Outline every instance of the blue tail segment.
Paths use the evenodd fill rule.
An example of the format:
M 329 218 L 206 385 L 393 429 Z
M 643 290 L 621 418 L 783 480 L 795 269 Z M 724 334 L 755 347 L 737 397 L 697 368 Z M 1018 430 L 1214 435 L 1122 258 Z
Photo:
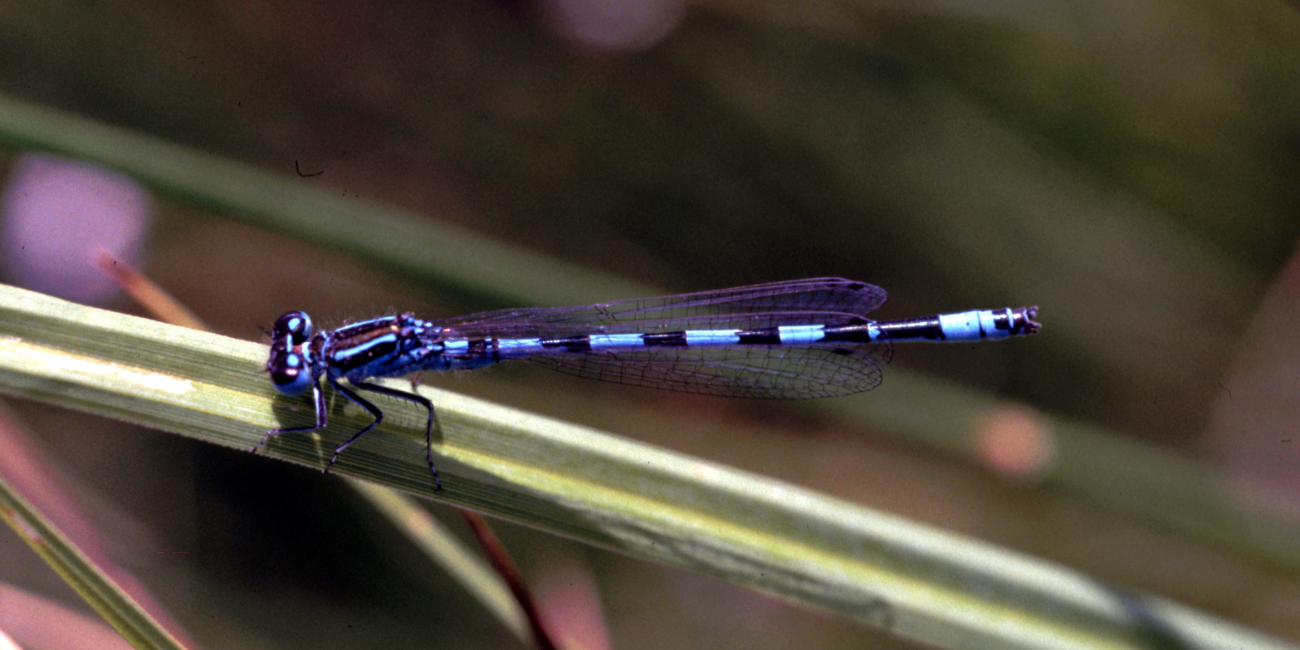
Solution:
M 886 291 L 870 284 L 836 278 L 819 278 L 577 307 L 510 309 L 430 322 L 405 314 L 382 317 L 316 333 L 307 314 L 290 311 L 275 322 L 266 369 L 278 391 L 293 397 L 311 390 L 316 411 L 315 424 L 269 431 L 254 451 L 276 434 L 319 430 L 328 424 L 321 383 L 323 377 L 335 390 L 368 411 L 376 419 L 337 449 L 325 472 L 344 449 L 382 422 L 383 412 L 356 391 L 376 392 L 412 401 L 428 410 L 427 458 L 436 483 L 441 487 L 432 457 L 433 406 L 425 397 L 367 382 L 372 378 L 396 377 L 427 370 L 475 369 L 506 360 L 522 360 L 578 376 L 648 387 L 732 397 L 799 399 L 845 395 L 870 390 L 880 384 L 883 367 L 891 361 L 894 342 L 968 342 L 1033 334 L 1039 330 L 1036 307 L 973 311 L 897 321 L 872 321 L 865 316 L 886 301 Z
M 973 342 L 988 339 L 995 340 L 1036 333 L 1041 326 L 1033 320 L 1037 315 L 1037 307 L 993 309 L 932 316 L 924 318 L 899 321 L 878 322 L 874 324 L 875 331 L 892 341 Z

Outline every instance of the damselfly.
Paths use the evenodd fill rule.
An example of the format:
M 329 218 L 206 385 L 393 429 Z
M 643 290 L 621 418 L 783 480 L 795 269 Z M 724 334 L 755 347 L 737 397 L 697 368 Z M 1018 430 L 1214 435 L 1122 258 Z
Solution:
M 270 430 L 253 450 L 257 450 L 273 435 L 320 430 L 328 424 L 322 377 L 341 395 L 365 409 L 375 419 L 337 448 L 324 471 L 328 471 L 343 450 L 383 422 L 384 412 L 356 391 L 370 391 L 414 402 L 427 410 L 426 456 L 436 483 L 441 487 L 432 456 L 433 405 L 426 397 L 368 381 L 373 378 L 397 377 L 427 370 L 475 369 L 510 359 L 523 360 L 577 376 L 662 389 L 735 397 L 799 399 L 845 395 L 873 389 L 880 383 L 882 370 L 892 357 L 892 343 L 910 341 L 967 342 L 1032 334 L 1039 330 L 1036 307 L 973 311 L 897 321 L 873 321 L 864 316 L 885 302 L 886 291 L 870 284 L 837 278 L 818 278 L 577 307 L 507 309 L 442 320 L 420 320 L 409 314 L 392 315 L 315 333 L 310 318 L 301 311 L 288 312 L 275 321 L 266 369 L 278 391 L 292 397 L 312 389 L 315 424 Z

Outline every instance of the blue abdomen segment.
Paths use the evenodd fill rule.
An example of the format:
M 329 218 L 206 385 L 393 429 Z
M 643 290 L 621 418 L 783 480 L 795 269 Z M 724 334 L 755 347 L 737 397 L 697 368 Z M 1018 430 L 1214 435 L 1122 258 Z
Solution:
M 1037 307 L 1022 307 L 991 310 L 979 310 L 898 321 L 885 321 L 874 323 L 869 327 L 871 340 L 934 342 L 967 342 L 1004 339 L 1009 337 L 1036 333 L 1041 326 L 1033 320 L 1037 314 Z
M 979 310 L 938 316 L 946 341 L 972 341 L 1007 338 L 1015 334 L 1014 321 L 1014 313 L 1009 309 L 1002 310 Z
M 826 325 L 803 325 L 801 326 L 784 326 L 777 328 L 779 333 L 780 340 L 783 345 L 787 345 L 810 344 L 818 342 L 824 339 L 826 335 L 825 331 Z

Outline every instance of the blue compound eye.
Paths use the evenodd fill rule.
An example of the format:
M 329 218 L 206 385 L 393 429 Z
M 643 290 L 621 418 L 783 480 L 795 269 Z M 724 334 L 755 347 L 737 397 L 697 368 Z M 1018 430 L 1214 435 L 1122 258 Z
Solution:
M 299 311 L 292 311 L 281 316 L 273 326 L 272 337 L 277 340 L 289 337 L 290 345 L 298 345 L 303 343 L 311 337 L 313 330 L 311 319 L 306 313 Z
M 303 393 L 312 385 L 313 379 L 303 356 L 295 352 L 286 352 L 281 354 L 275 355 L 268 361 L 267 368 L 274 386 L 281 393 L 287 396 L 297 396 Z

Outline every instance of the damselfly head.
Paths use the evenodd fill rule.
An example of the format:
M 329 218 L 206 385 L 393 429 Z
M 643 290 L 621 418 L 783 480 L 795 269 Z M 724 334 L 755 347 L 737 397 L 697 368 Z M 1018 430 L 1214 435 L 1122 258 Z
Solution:
M 313 327 L 309 316 L 300 310 L 284 314 L 277 320 L 269 334 L 272 339 L 269 356 L 265 368 L 270 375 L 273 384 L 279 392 L 288 396 L 296 396 L 305 392 L 314 382 L 311 366 L 303 349 L 303 345 L 311 338 Z

